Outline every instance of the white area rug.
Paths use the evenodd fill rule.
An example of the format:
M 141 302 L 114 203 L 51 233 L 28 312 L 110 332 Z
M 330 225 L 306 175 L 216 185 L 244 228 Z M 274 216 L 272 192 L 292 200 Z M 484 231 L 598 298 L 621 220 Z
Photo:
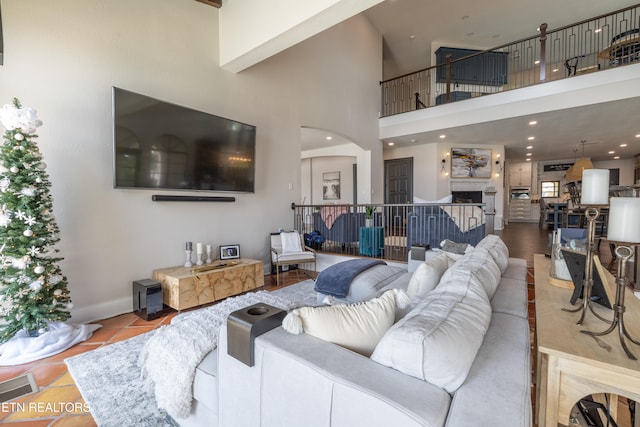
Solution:
M 107 427 L 142 426 L 146 427 L 177 426 L 176 422 L 163 411 L 158 410 L 153 393 L 145 390 L 137 362 L 140 351 L 153 332 L 139 336 L 66 359 L 67 366 L 91 412 L 98 426 Z M 316 294 L 313 290 L 314 281 L 309 280 L 274 291 L 275 295 L 306 305 L 317 305 Z

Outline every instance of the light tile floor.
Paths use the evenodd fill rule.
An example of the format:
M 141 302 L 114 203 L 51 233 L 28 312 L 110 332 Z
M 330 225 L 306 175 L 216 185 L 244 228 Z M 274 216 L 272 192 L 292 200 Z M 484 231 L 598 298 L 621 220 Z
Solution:
M 164 324 L 168 324 L 175 314 L 173 313 L 151 321 L 145 321 L 132 313 L 128 313 L 98 322 L 104 327 L 97 330 L 90 339 L 59 354 L 45 359 L 13 367 L 0 367 L 0 382 L 27 373 L 33 373 L 39 388 L 39 392 L 8 402 L 0 403 L 0 424 L 19 427 L 38 427 L 42 426 L 69 427 L 88 427 L 96 425 L 73 379 L 68 372 L 63 359 L 148 332 Z
M 13 367 L 0 367 L 0 382 L 27 373 L 33 373 L 39 388 L 39 392 L 0 404 L 0 423 L 13 427 L 90 427 L 96 425 L 90 413 L 85 410 L 86 405 L 72 377 L 68 372 L 63 359 L 148 332 L 169 323 L 177 313 L 175 312 L 148 322 L 130 313 L 95 322 L 103 326 L 95 332 L 90 339 L 59 354 L 48 358 Z M 296 273 L 284 273 L 281 277 L 281 287 L 294 284 L 301 280 L 306 280 L 307 276 L 301 273 L 299 281 Z M 276 289 L 275 278 L 268 275 L 265 278 L 265 285 L 262 289 L 270 291 Z

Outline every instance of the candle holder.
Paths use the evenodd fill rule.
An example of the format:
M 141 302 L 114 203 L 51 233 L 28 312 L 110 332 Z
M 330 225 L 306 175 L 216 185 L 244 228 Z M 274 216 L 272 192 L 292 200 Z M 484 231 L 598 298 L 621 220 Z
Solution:
M 203 265 L 203 254 L 201 253 L 197 253 L 196 256 L 197 258 L 196 265 L 200 266 Z
M 185 250 L 186 257 L 186 261 L 184 265 L 184 267 L 191 267 L 192 265 L 191 258 L 192 250 L 186 249 L 188 250 Z
M 209 245 L 207 245 L 206 250 L 206 255 L 207 255 L 206 259 L 206 263 L 209 264 L 212 262 L 211 253 L 211 246 Z
M 583 301 L 581 306 L 576 309 L 570 309 L 564 308 L 561 310 L 574 313 L 581 312 L 581 316 L 577 323 L 581 325 L 584 321 L 587 311 L 591 311 L 597 318 L 605 322 L 610 323 L 610 321 L 604 318 L 595 312 L 591 298 L 591 293 L 593 286 L 593 257 L 595 246 L 595 223 L 600 213 L 599 206 L 589 206 L 585 211 L 585 216 L 588 222 L 588 237 L 586 249 L 585 271 L 582 285 Z
M 636 356 L 630 351 L 625 341 L 625 337 L 635 344 L 640 346 L 640 342 L 631 337 L 624 324 L 625 300 L 625 292 L 628 280 L 626 276 L 627 263 L 633 254 L 633 248 L 622 242 L 615 250 L 615 254 L 618 258 L 618 262 L 616 284 L 616 293 L 614 309 L 614 317 L 610 326 L 607 330 L 598 333 L 589 331 L 581 330 L 582 333 L 596 337 L 607 335 L 612 332 L 617 328 L 620 342 L 622 347 L 629 358 L 633 360 L 637 360 Z

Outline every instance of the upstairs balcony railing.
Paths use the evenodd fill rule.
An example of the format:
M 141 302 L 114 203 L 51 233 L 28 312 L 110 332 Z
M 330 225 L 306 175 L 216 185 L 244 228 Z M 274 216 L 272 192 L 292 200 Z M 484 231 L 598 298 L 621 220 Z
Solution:
M 406 262 L 409 249 L 414 246 L 439 248 L 442 241 L 446 239 L 459 243 L 467 243 L 475 245 L 488 234 L 494 233 L 495 202 L 495 190 L 484 191 L 483 203 L 475 203 L 457 199 L 459 203 L 390 204 L 292 205 L 293 213 L 293 228 L 304 234 L 306 244 L 316 250 L 324 253 L 354 257 L 370 257 L 392 261 Z
M 548 30 L 546 24 L 540 25 L 538 35 L 483 51 L 442 47 L 435 52 L 437 64 L 418 71 L 381 82 L 382 109 L 380 114 L 384 117 L 476 97 L 525 87 L 607 69 L 640 61 L 640 3 L 627 8 L 553 30 Z

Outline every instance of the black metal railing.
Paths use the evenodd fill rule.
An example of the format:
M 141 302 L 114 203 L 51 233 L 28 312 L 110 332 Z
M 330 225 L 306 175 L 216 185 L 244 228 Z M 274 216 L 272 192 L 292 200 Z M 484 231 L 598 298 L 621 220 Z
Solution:
M 448 103 L 529 86 L 611 68 L 640 61 L 640 3 L 627 8 L 552 30 L 547 30 L 547 24 L 540 25 L 539 34 L 531 37 L 483 51 L 442 47 L 436 51 L 437 65 L 381 82 L 382 112 L 383 117 Z
M 364 256 L 394 261 L 406 262 L 409 248 L 415 245 L 437 247 L 443 239 L 469 243 L 474 245 L 487 234 L 493 233 L 494 211 L 494 193 L 485 193 L 485 203 L 411 204 L 293 205 L 294 214 L 294 229 L 304 234 L 307 245 L 321 252 L 358 257 Z

